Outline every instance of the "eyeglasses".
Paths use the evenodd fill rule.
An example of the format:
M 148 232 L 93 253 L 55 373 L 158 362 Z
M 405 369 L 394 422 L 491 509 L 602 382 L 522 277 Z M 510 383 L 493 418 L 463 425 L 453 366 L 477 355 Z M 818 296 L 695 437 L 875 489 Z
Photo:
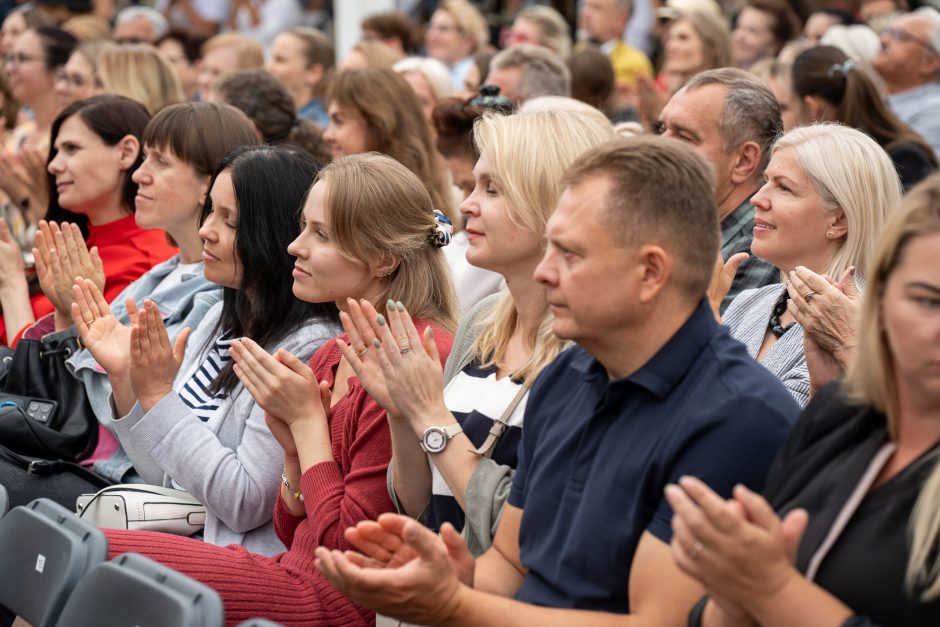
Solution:
M 44 58 L 40 56 L 35 56 L 22 53 L 11 53 L 4 56 L 5 62 L 7 66 L 20 65 L 30 62 L 40 61 L 44 63 Z
M 934 55 L 938 55 L 940 53 L 931 43 L 924 41 L 908 32 L 896 27 L 892 27 L 881 30 L 881 35 L 890 39 L 897 41 L 911 42 L 915 43 Z

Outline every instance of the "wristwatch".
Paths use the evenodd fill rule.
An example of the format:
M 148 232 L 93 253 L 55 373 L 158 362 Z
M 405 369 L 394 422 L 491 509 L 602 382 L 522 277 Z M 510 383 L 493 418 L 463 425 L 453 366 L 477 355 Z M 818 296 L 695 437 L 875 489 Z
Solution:
M 424 431 L 420 443 L 423 450 L 427 453 L 434 454 L 439 453 L 445 449 L 449 440 L 458 434 L 462 432 L 461 424 L 456 423 L 443 427 L 438 426 L 430 427 Z

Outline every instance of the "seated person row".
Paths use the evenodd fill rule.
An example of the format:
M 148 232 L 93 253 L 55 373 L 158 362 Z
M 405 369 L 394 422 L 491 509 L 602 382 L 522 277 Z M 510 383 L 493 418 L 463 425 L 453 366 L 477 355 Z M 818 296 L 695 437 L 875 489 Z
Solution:
M 421 624 L 487 625 L 584 624 L 642 621 L 654 625 L 682 625 L 703 588 L 680 572 L 670 555 L 672 511 L 662 495 L 665 486 L 698 469 L 726 496 L 737 482 L 758 489 L 799 408 L 777 379 L 753 360 L 716 320 L 705 297 L 720 242 L 712 172 L 704 160 L 681 142 L 663 138 L 639 137 L 607 143 L 580 156 L 566 173 L 558 206 L 546 225 L 548 248 L 534 275 L 546 288 L 554 335 L 576 343 L 542 371 L 531 390 L 525 409 L 525 430 L 513 483 L 490 549 L 474 561 L 451 525 L 445 524 L 440 537 L 411 519 L 390 514 L 346 533 L 351 541 L 387 567 L 377 568 L 325 546 L 316 550 L 320 571 L 354 600 L 391 616 Z M 411 349 L 391 362 L 407 364 L 421 348 L 413 334 L 403 337 L 394 324 L 382 344 Z
M 288 551 L 269 559 L 238 545 L 220 547 L 186 538 L 153 533 L 106 530 L 112 553 L 131 551 L 144 553 L 216 588 L 224 600 L 227 621 L 234 624 L 261 615 L 283 623 L 373 625 L 373 613 L 352 603 L 331 587 L 314 569 L 314 549 L 321 544 L 338 549 L 350 548 L 343 536 L 345 528 L 394 508 L 386 489 L 386 472 L 392 449 L 386 413 L 365 391 L 339 346 L 352 338 L 324 345 L 307 365 L 283 350 L 271 355 L 255 342 L 240 339 L 232 343 L 235 373 L 265 412 L 269 429 L 284 451 L 272 461 L 284 467 L 284 479 L 274 511 L 275 529 Z M 304 206 L 301 234 L 285 249 L 296 258 L 292 275 L 294 295 L 306 302 L 332 302 L 345 311 L 349 299 L 367 299 L 385 318 L 406 299 L 419 331 L 430 328 L 442 359 L 450 352 L 456 307 L 449 272 L 439 245 L 443 242 L 425 184 L 402 165 L 383 155 L 367 154 L 340 158 L 320 171 Z M 359 354 L 376 348 L 356 344 L 352 348 Z M 231 507 L 243 506 L 233 497 Z M 378 208 L 383 219 L 373 219 Z

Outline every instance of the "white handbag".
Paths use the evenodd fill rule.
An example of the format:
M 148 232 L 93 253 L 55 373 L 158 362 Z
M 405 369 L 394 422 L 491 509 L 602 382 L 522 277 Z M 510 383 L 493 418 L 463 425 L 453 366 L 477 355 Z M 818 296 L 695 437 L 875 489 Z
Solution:
M 153 485 L 141 484 L 119 484 L 107 487 L 94 494 L 83 494 L 77 498 L 76 512 L 80 517 L 102 528 L 156 531 L 189 536 L 202 530 L 206 521 L 205 507 L 185 491 Z

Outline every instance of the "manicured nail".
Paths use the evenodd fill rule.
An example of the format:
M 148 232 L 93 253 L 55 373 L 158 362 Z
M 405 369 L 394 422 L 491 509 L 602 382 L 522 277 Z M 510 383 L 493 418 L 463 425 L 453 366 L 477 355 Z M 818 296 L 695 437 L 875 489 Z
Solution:
M 384 326 L 386 323 L 384 316 L 381 314 L 377 314 L 377 322 L 380 326 Z
M 375 338 L 373 341 L 375 348 L 381 348 L 381 343 L 378 338 Z
M 396 304 L 394 300 L 390 299 L 387 302 L 387 309 L 390 311 L 394 311 L 396 307 Z
M 432 327 L 429 326 L 427 327 L 429 336 L 432 340 L 434 337 L 434 332 Z
M 397 304 L 398 311 L 403 312 L 405 311 L 405 307 L 403 303 L 400 301 L 398 301 Z
M 850 266 L 849 272 L 850 276 L 854 276 L 856 272 L 856 267 L 852 266 L 851 268 Z

